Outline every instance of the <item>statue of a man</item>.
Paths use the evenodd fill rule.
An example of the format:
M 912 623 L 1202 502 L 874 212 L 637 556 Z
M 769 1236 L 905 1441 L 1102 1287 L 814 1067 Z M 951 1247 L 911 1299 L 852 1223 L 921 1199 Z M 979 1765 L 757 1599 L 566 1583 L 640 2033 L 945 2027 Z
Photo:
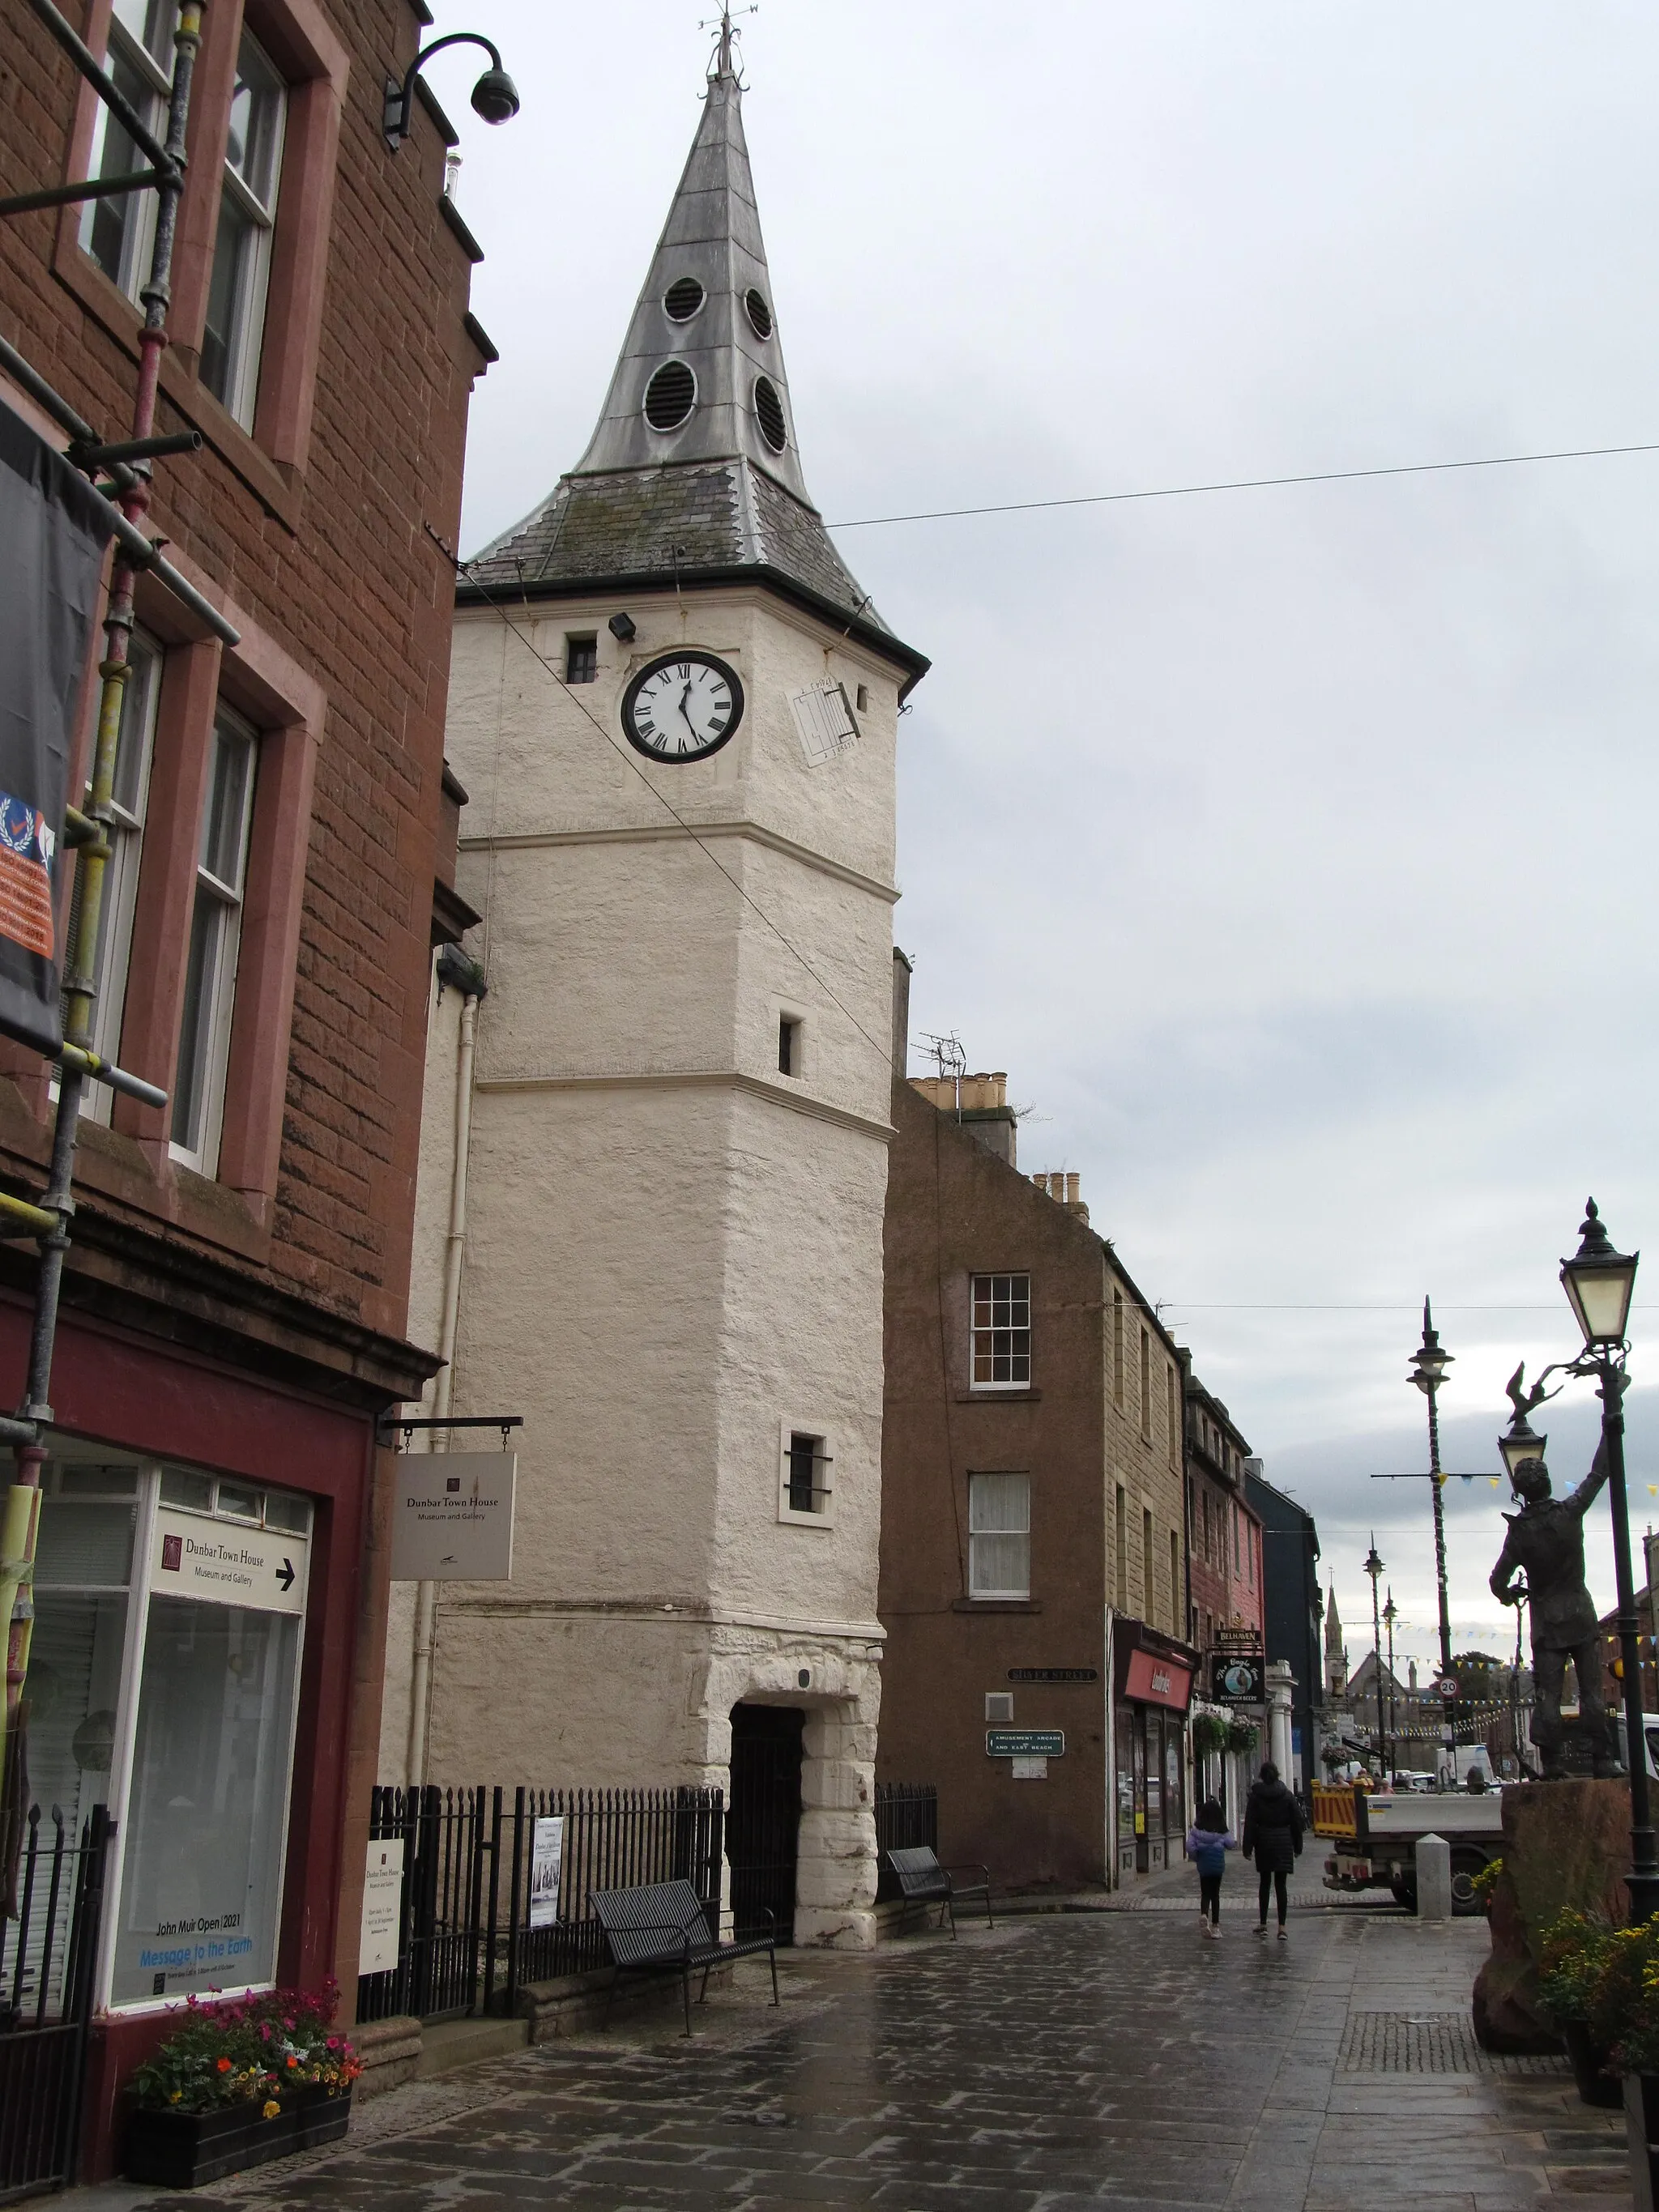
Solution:
M 1522 1510 L 1505 1516 L 1510 1529 L 1489 1584 L 1495 1596 L 1505 1605 L 1523 1601 L 1513 1585 L 1518 1572 L 1524 1572 L 1531 1613 L 1531 1638 L 1534 1684 L 1530 1737 L 1541 1755 L 1545 1779 L 1565 1778 L 1562 1698 L 1566 1661 L 1571 1657 L 1577 1677 L 1582 1731 L 1589 1738 L 1596 1777 L 1613 1777 L 1620 1771 L 1607 1740 L 1602 1687 L 1602 1645 L 1596 1610 L 1586 1586 L 1583 1528 L 1584 1516 L 1605 1481 L 1607 1470 L 1602 1445 L 1584 1481 L 1567 1498 L 1554 1499 L 1547 1465 L 1538 1457 L 1522 1462 L 1511 1479 Z

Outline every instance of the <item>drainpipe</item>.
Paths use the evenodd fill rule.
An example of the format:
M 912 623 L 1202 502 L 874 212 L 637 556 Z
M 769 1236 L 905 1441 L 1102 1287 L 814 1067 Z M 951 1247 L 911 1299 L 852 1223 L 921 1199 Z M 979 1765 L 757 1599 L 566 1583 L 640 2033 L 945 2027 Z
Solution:
M 441 1420 L 450 1413 L 465 1229 L 466 1191 L 477 1014 L 487 988 L 483 969 L 455 945 L 446 944 L 439 951 L 436 965 L 440 992 L 449 984 L 463 992 L 458 1047 L 449 1217 L 446 1244 L 439 1351 L 442 1363 L 434 1385 L 433 1417 Z M 427 1579 L 418 1583 L 412 1645 L 411 1687 L 406 1764 L 409 1788 L 420 1788 L 425 1780 L 432 1665 L 437 1620 L 438 1583 Z

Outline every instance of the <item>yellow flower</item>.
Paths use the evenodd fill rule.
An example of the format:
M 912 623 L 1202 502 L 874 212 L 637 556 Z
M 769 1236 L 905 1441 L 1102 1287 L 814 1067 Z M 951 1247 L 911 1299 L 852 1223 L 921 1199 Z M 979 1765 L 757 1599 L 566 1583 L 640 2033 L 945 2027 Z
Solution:
M 263 2107 L 262 2117 L 267 2120 L 279 2116 L 282 2109 L 280 2104 L 274 2099 L 266 2101 Z
M 175 2104 L 182 2100 L 182 2090 L 176 2089 L 171 2094 L 169 2101 Z

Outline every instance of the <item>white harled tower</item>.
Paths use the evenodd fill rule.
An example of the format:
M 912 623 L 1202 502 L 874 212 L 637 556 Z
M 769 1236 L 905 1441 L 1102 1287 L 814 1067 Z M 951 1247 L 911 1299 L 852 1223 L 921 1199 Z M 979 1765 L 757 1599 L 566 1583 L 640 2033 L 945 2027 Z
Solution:
M 477 1018 L 452 1412 L 523 1414 L 513 1581 L 439 1587 L 431 1630 L 410 1585 L 395 1586 L 380 1774 L 450 1783 L 720 1784 L 735 1792 L 736 1826 L 763 1818 L 797 1850 L 793 1900 L 796 1941 L 873 1941 L 873 1771 L 882 1633 L 876 1617 L 882 1390 L 882 1228 L 890 1123 L 896 753 L 899 705 L 927 663 L 888 629 L 837 554 L 806 489 L 749 164 L 729 27 L 717 49 L 696 132 L 587 452 L 546 499 L 468 566 L 457 599 L 448 758 L 466 791 L 459 891 L 483 919 L 465 940 L 488 978 Z M 426 1305 L 434 1342 L 452 1188 L 456 990 L 434 1002 L 420 1200 Z M 411 1714 L 413 1649 L 430 1649 L 428 1694 Z M 769 1880 L 738 1874 L 738 1909 Z M 795 1741 L 801 1745 L 798 1829 L 791 1800 Z

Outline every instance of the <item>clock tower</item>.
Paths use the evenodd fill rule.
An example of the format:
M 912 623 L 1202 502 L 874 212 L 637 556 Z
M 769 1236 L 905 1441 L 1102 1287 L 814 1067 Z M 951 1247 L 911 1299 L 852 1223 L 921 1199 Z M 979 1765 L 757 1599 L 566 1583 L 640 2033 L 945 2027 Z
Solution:
M 481 964 L 450 1412 L 523 1414 L 512 1580 L 395 1590 L 382 1778 L 580 1784 L 717 1783 L 732 1793 L 732 1838 L 771 1822 L 763 1876 L 732 1842 L 733 1893 L 783 1881 L 798 1942 L 873 1940 L 873 1772 L 882 1634 L 876 1615 L 883 1385 L 882 1237 L 891 1087 L 895 783 L 898 708 L 927 662 L 889 629 L 836 551 L 806 489 L 727 34 L 718 47 L 696 133 L 587 451 L 553 491 L 462 572 L 454 638 L 447 756 L 466 792 L 458 890 L 482 918 L 466 945 Z M 434 1256 L 450 1215 L 450 1060 L 432 1056 L 421 1207 Z

